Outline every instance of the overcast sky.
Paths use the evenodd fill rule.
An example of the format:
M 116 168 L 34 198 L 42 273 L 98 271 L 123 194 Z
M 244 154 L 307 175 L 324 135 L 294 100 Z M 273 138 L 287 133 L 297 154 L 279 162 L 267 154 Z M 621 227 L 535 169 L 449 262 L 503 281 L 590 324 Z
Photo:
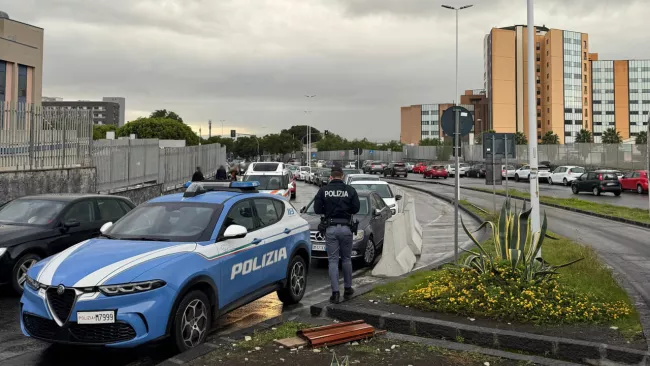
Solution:
M 264 134 L 309 121 L 320 130 L 328 129 L 349 138 L 367 138 L 381 141 L 399 138 L 400 106 L 454 101 L 454 12 L 441 8 L 441 4 L 464 5 L 469 1 L 449 0 L 0 0 L 0 8 L 16 20 L 45 28 L 45 49 L 43 94 L 72 100 L 99 99 L 103 96 L 124 96 L 127 100 L 127 121 L 161 108 L 175 111 L 197 130 L 200 125 L 207 136 L 207 120 L 213 120 L 213 135 L 221 133 L 221 119 L 225 130 Z M 601 59 L 650 59 L 649 37 L 646 23 L 650 2 L 645 0 L 537 0 L 535 24 L 590 33 L 590 52 L 598 52 Z M 460 12 L 460 90 L 483 88 L 483 38 L 491 28 L 526 23 L 526 0 L 473 0 L 474 7 Z M 317 95 L 308 100 L 304 94 Z

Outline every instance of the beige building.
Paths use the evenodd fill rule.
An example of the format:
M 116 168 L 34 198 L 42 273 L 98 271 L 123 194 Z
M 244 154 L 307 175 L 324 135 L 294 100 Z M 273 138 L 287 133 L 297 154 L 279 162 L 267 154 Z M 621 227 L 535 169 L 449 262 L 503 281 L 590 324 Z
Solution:
M 7 102 L 40 104 L 42 93 L 42 75 L 44 35 L 44 29 L 10 19 L 6 13 L 0 11 L 0 103 Z

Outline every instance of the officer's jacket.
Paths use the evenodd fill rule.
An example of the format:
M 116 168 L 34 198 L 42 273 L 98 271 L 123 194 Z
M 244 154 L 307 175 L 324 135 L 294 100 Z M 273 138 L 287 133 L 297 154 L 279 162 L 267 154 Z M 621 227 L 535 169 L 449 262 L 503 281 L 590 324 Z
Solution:
M 348 219 L 353 215 L 359 212 L 360 208 L 360 202 L 356 190 L 351 186 L 344 184 L 342 180 L 337 179 L 330 182 L 319 190 L 315 197 L 314 204 L 314 210 L 316 214 L 323 215 L 329 218 Z

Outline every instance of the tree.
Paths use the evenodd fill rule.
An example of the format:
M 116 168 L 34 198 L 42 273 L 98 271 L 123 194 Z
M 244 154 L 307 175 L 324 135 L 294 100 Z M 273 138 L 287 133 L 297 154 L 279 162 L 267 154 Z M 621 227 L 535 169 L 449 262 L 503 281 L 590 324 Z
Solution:
M 230 138 L 226 137 L 217 136 L 213 136 L 208 139 L 202 139 L 202 144 L 206 145 L 211 144 L 218 143 L 226 147 L 228 153 L 229 153 L 233 152 L 234 140 Z
M 419 146 L 442 146 L 443 144 L 443 142 L 439 139 L 434 139 L 436 138 L 430 139 L 432 138 L 427 138 L 420 141 Z
M 591 131 L 585 129 L 581 129 L 577 135 L 576 138 L 575 142 L 578 143 L 592 143 L 593 141 L 593 136 L 591 132 Z
M 145 139 L 149 138 L 162 139 L 185 140 L 188 146 L 198 145 L 199 141 L 199 136 L 194 133 L 190 127 L 177 120 L 164 118 L 145 118 L 141 117 L 126 124 L 118 130 L 118 136 L 128 136 L 133 133 L 140 139 Z
M 258 155 L 258 142 L 260 143 L 259 147 L 260 155 L 262 150 L 261 142 L 255 135 L 250 137 L 238 137 L 234 144 L 233 149 L 234 155 L 242 158 L 249 159 L 249 160 Z
M 528 141 L 526 135 L 520 131 L 519 131 L 514 134 L 515 139 L 515 144 L 518 145 L 527 145 L 528 143 Z
M 494 130 L 487 130 L 489 131 L 484 131 L 479 134 L 479 135 L 475 137 L 475 144 L 480 145 L 482 145 L 483 139 L 483 135 L 487 133 L 496 133 L 496 131 Z
M 635 139 L 635 144 L 638 145 L 644 145 L 648 143 L 648 136 L 647 131 L 643 131 L 638 133 Z
M 163 110 L 156 110 L 152 112 L 149 118 L 161 118 L 172 119 L 180 122 L 183 123 L 183 120 L 179 115 L 172 111 L 168 111 L 165 109 L 161 109 Z
M 619 144 L 622 142 L 622 138 L 619 131 L 618 131 L 614 128 L 609 128 L 603 132 L 602 139 L 602 143 L 605 144 Z
M 283 134 L 293 135 L 294 138 L 300 141 L 304 144 L 308 140 L 304 137 L 307 135 L 307 125 L 296 125 L 288 129 L 284 129 L 280 132 Z M 320 141 L 323 137 L 320 131 L 312 126 L 311 131 L 311 139 L 312 143 Z
M 117 131 L 117 127 L 114 125 L 94 125 L 93 128 L 93 140 L 98 140 L 107 138 L 106 137 L 106 133 L 110 131 Z
M 386 150 L 391 149 L 391 151 L 396 152 L 394 151 L 401 152 L 403 147 L 402 143 L 396 140 L 391 140 L 390 142 L 383 144 L 382 145 L 377 147 L 378 150 Z
M 275 134 L 266 135 L 260 142 L 264 152 L 267 152 L 273 154 L 287 154 L 300 149 L 301 145 L 299 141 L 292 136 L 285 133 Z
M 547 133 L 543 135 L 541 140 L 541 144 L 546 145 L 555 145 L 559 144 L 559 136 L 552 131 L 548 131 Z
M 348 141 L 340 136 L 334 133 L 330 133 L 318 142 L 318 151 L 325 151 L 346 150 L 348 147 Z

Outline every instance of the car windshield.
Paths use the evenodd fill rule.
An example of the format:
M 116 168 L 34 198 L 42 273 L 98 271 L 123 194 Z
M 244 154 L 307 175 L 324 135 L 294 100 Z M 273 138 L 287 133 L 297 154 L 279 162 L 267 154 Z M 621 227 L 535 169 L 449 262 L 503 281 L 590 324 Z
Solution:
M 405 163 L 395 163 L 394 166 L 399 167 L 404 167 L 405 165 Z
M 583 168 L 572 168 L 570 169 L 571 173 L 581 173 L 579 174 L 585 173 L 585 169 Z
M 305 171 L 310 171 L 310 167 L 300 167 L 300 171 L 307 172 Z
M 331 173 L 331 169 L 322 169 L 321 171 L 320 169 L 319 175 L 322 176 L 329 176 Z
M 388 184 L 352 184 L 352 187 L 359 191 L 374 191 L 378 193 L 382 198 L 392 198 L 393 196 L 392 192 Z
M 543 171 L 550 171 L 550 168 L 546 166 L 540 166 L 538 169 L 538 170 Z
M 618 175 L 617 177 L 616 173 L 603 173 L 602 176 L 603 176 L 603 180 L 618 180 Z
M 5 224 L 31 225 L 40 226 L 47 225 L 53 222 L 53 221 L 65 206 L 64 202 L 36 199 L 19 199 L 8 203 L 0 208 L 0 223 Z
M 244 175 L 244 181 L 258 181 L 260 184 L 258 188 L 260 190 L 271 190 L 286 189 L 286 187 L 282 187 L 282 176 L 278 175 Z
M 361 170 L 357 169 L 342 169 L 344 175 L 355 174 L 361 174 L 362 172 Z
M 140 205 L 131 211 L 107 230 L 106 235 L 116 239 L 125 240 L 148 240 L 171 241 L 199 241 L 206 235 L 211 235 L 214 228 L 215 217 L 221 211 L 222 205 L 180 202 L 168 202 L 164 203 L 155 203 Z
M 360 204 L 360 208 L 359 212 L 354 215 L 359 215 L 364 216 L 369 214 L 368 201 L 368 197 L 359 197 Z M 314 211 L 314 207 L 313 205 L 314 201 L 312 200 L 309 204 L 306 210 L 306 213 L 312 215 L 316 215 Z
M 360 176 L 354 177 L 356 176 L 350 176 L 348 180 L 349 183 L 347 184 L 350 184 L 350 182 L 363 180 L 370 181 L 379 180 L 379 177 L 373 176 Z

